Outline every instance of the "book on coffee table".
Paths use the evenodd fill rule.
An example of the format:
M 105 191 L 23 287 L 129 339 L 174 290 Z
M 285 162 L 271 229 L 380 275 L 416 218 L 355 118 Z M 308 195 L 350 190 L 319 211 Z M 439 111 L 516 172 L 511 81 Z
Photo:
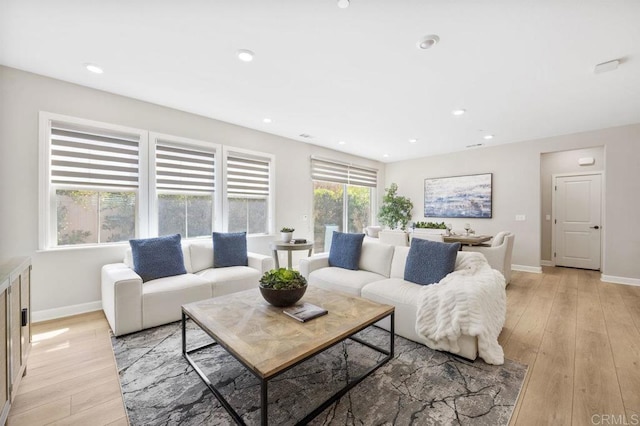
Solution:
M 305 322 L 323 315 L 327 315 L 328 311 L 318 306 L 308 303 L 304 302 L 304 303 L 295 305 L 287 308 L 283 310 L 283 313 L 301 322 Z

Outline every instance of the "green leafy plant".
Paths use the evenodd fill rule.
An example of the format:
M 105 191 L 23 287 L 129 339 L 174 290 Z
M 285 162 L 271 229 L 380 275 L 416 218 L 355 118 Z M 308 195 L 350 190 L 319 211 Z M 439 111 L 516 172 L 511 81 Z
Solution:
M 447 229 L 447 227 L 445 223 L 444 222 L 440 223 L 434 222 L 416 222 L 414 225 L 415 228 L 434 229 Z
M 385 194 L 378 215 L 381 224 L 388 226 L 391 229 L 395 229 L 399 227 L 403 230 L 405 230 L 408 223 L 411 219 L 411 211 L 413 207 L 413 204 L 409 198 L 397 195 L 398 186 L 394 183 L 392 183 L 389 188 L 385 188 Z
M 278 290 L 302 288 L 307 285 L 306 279 L 297 271 L 284 268 L 277 269 L 273 269 L 264 273 L 259 282 L 263 288 L 268 288 Z
M 295 230 L 294 228 L 284 227 L 279 231 L 282 232 L 294 232 Z

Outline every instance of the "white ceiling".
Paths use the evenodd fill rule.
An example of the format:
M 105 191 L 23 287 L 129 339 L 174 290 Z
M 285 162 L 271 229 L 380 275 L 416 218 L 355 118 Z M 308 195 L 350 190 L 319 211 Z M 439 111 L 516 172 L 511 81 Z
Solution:
M 0 64 L 222 120 L 251 128 L 387 162 L 466 149 L 468 145 L 483 143 L 487 146 L 640 122 L 640 1 L 604 0 L 473 1 L 455 0 L 352 0 L 349 8 L 339 9 L 335 0 L 0 0 Z M 611 73 L 593 74 L 594 64 L 622 58 L 621 66 Z M 430 50 L 419 50 L 415 43 L 427 34 L 438 34 L 441 42 Z M 251 49 L 256 55 L 252 63 L 242 63 L 235 56 L 237 49 Z M 101 75 L 91 74 L 82 66 L 87 62 L 99 64 L 106 71 Z M 456 118 L 450 112 L 459 107 L 468 113 Z M 483 139 L 485 132 L 496 135 L 490 142 Z M 308 141 L 299 136 L 303 132 L 314 137 Z M 261 122 L 266 116 L 274 120 L 270 125 Z

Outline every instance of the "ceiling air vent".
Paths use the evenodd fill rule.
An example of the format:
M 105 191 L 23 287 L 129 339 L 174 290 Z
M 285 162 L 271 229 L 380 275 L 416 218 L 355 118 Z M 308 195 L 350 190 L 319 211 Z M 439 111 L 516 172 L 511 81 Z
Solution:
M 308 139 L 312 138 L 312 136 L 308 134 L 304 133 L 300 134 L 299 137 L 303 138 Z

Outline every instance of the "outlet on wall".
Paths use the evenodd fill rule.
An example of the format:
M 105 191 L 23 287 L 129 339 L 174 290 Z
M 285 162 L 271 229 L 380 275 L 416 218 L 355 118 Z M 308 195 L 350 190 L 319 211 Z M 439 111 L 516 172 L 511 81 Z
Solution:
M 526 220 L 526 216 L 521 214 L 517 215 L 515 217 L 516 222 L 517 221 L 524 221 Z

